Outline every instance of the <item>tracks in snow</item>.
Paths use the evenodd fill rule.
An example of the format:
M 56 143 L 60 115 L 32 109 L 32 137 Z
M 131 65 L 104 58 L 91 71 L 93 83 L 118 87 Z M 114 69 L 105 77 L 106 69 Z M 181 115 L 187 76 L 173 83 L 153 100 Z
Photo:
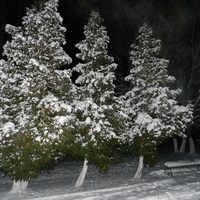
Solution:
M 184 200 L 191 200 L 191 199 L 195 200 L 199 200 L 198 196 L 200 196 L 200 192 L 196 191 L 192 192 L 192 188 L 193 188 L 195 183 L 191 186 L 186 184 L 183 192 L 183 186 L 180 186 L 176 185 L 176 181 L 172 179 L 166 179 L 164 180 L 163 180 L 152 182 L 147 183 L 147 182 L 135 184 L 127 186 L 116 187 L 112 188 L 96 190 L 83 192 L 65 194 L 46 197 L 35 198 L 31 200 Z

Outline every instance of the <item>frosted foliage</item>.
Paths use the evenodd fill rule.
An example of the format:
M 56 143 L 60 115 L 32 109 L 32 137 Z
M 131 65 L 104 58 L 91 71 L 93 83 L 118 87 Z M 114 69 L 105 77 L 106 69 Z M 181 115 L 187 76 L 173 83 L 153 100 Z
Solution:
M 46 2 L 43 11 L 38 12 L 34 9 L 27 9 L 27 16 L 23 17 L 22 27 L 16 27 L 9 25 L 6 26 L 6 30 L 12 37 L 11 42 L 7 42 L 4 47 L 4 53 L 7 57 L 7 61 L 0 61 L 0 101 L 1 107 L 0 114 L 0 159 L 1 161 L 0 168 L 4 169 L 14 180 L 26 180 L 36 177 L 40 171 L 52 165 L 65 155 L 62 148 L 66 140 L 66 136 L 73 127 L 72 122 L 74 119 L 72 112 L 72 101 L 75 90 L 71 82 L 71 70 L 57 70 L 60 66 L 71 63 L 71 59 L 64 51 L 61 46 L 65 43 L 65 28 L 60 25 L 62 19 L 60 15 L 57 11 L 58 0 L 51 0 Z
M 132 89 L 126 93 L 126 101 L 125 105 L 126 111 L 129 117 L 128 124 L 129 128 L 127 132 L 130 138 L 134 139 L 135 135 L 139 135 L 141 137 L 147 133 L 156 138 L 160 137 L 161 138 L 169 137 L 175 135 L 182 135 L 184 134 L 188 124 L 190 124 L 192 120 L 192 109 L 190 105 L 186 106 L 180 106 L 177 104 L 176 97 L 180 94 L 180 90 L 171 90 L 167 85 L 167 84 L 175 81 L 175 78 L 167 74 L 167 67 L 169 61 L 158 57 L 161 49 L 161 41 L 153 38 L 153 31 L 146 23 L 140 28 L 137 40 L 138 43 L 131 46 L 130 60 L 132 61 L 132 68 L 129 75 L 124 79 L 132 84 Z
M 108 56 L 107 51 L 109 40 L 106 29 L 102 24 L 103 21 L 98 12 L 93 10 L 90 15 L 88 22 L 84 28 L 84 33 L 85 39 L 75 45 L 81 51 L 76 56 L 83 61 L 76 66 L 75 66 L 74 70 L 80 73 L 80 75 L 75 82 L 83 86 L 77 89 L 77 91 L 79 98 L 74 102 L 75 106 L 75 112 L 78 116 L 78 120 L 75 125 L 81 129 L 75 136 L 75 142 L 80 142 L 82 151 L 86 151 L 87 157 L 88 160 L 94 162 L 94 160 L 102 164 L 103 157 L 106 158 L 108 151 L 112 151 L 111 145 L 113 140 L 120 142 L 122 140 L 123 126 L 123 116 L 121 111 L 122 105 L 122 100 L 114 96 L 114 83 L 115 76 L 114 71 L 117 67 L 112 57 Z M 113 158 L 107 157 L 110 160 L 114 159 L 114 155 Z M 105 161 L 109 166 L 109 160 Z
M 102 20 L 100 17 L 98 12 L 92 11 L 88 22 L 86 26 L 84 28 L 84 34 L 86 38 L 81 42 L 76 45 L 76 47 L 82 52 L 78 54 L 77 53 L 77 57 L 87 62 L 88 61 L 95 61 L 102 53 L 108 59 L 114 60 L 112 58 L 107 55 L 107 51 L 109 39 L 107 32 L 105 27 L 101 25 Z
M 90 98 L 80 102 L 76 102 L 76 106 L 75 111 L 81 111 L 82 113 L 82 118 L 85 120 L 78 122 L 77 123 L 77 124 L 81 123 L 83 125 L 87 125 L 89 128 L 87 134 L 94 143 L 95 146 L 98 139 L 101 137 L 108 140 L 114 138 L 120 139 L 120 136 L 118 135 L 118 131 L 120 131 L 120 128 L 114 127 L 112 123 L 111 122 L 113 119 L 112 113 L 111 114 L 111 116 L 104 114 L 107 112 L 114 112 L 113 111 L 113 106 L 111 105 L 101 105 L 101 106 L 94 103 L 92 99 Z M 85 137 L 83 137 L 83 144 L 86 142 L 91 142 L 85 140 Z M 119 112 L 117 117 L 115 118 L 120 117 Z
M 89 93 L 94 94 L 98 87 L 100 93 L 99 96 L 107 90 L 113 91 L 114 86 L 113 81 L 115 78 L 113 71 L 117 68 L 117 64 L 113 63 L 114 59 L 107 55 L 107 51 L 109 40 L 106 29 L 102 24 L 102 20 L 100 17 L 98 12 L 92 10 L 89 20 L 87 24 L 84 28 L 85 39 L 75 46 L 81 51 L 76 55 L 79 59 L 83 60 L 83 64 L 79 64 L 73 69 L 81 74 L 76 81 L 79 84 L 83 85 L 87 85 L 88 91 Z
M 31 58 L 35 60 L 39 65 L 49 67 L 47 68 L 55 69 L 64 64 L 68 64 L 71 62 L 71 58 L 65 53 L 61 45 L 66 43 L 65 38 L 65 33 L 66 29 L 59 24 L 62 22 L 60 14 L 57 11 L 58 2 L 55 0 L 51 0 L 46 3 L 43 11 L 38 12 L 34 9 L 27 9 L 27 16 L 23 17 L 23 27 L 16 27 L 9 25 L 6 26 L 6 31 L 12 35 L 12 42 L 7 42 L 4 46 L 4 53 L 7 57 L 9 61 L 19 66 L 23 66 L 27 69 Z

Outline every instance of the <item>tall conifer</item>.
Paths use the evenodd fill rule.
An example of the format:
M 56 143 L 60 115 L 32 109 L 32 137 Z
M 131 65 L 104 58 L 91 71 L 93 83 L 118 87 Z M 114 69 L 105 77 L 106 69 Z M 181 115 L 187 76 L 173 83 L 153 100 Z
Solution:
M 22 27 L 16 27 L 9 25 L 6 26 L 6 31 L 12 36 L 12 40 L 4 45 L 4 54 L 7 58 L 7 61 L 1 61 L 1 80 L 2 80 L 0 101 L 2 109 L 1 118 L 0 145 L 0 167 L 5 173 L 9 174 L 14 181 L 13 188 L 13 192 L 18 192 L 26 188 L 28 181 L 33 178 L 36 178 L 41 171 L 47 169 L 51 169 L 61 158 L 65 156 L 65 152 L 66 139 L 70 133 L 70 124 L 73 117 L 71 113 L 72 90 L 73 88 L 70 78 L 70 72 L 66 70 L 62 71 L 58 70 L 60 66 L 71 63 L 71 59 L 64 51 L 61 45 L 65 44 L 65 28 L 61 26 L 62 19 L 57 10 L 58 4 L 58 0 L 49 0 L 45 5 L 43 11 L 37 11 L 35 8 L 27 9 L 27 15 L 23 18 Z
M 130 57 L 132 64 L 132 68 L 129 75 L 124 79 L 132 84 L 132 89 L 126 93 L 126 110 L 129 117 L 128 126 L 128 136 L 130 144 L 131 152 L 138 157 L 140 157 L 141 162 L 145 162 L 151 165 L 155 164 L 157 160 L 157 154 L 156 152 L 157 146 L 165 140 L 176 135 L 183 135 L 188 125 L 192 120 L 192 110 L 190 106 L 180 106 L 176 100 L 177 96 L 180 92 L 180 90 L 171 90 L 168 85 L 176 80 L 174 77 L 168 75 L 167 67 L 169 61 L 159 57 L 159 55 L 161 48 L 161 41 L 154 38 L 152 28 L 150 28 L 146 22 L 139 30 L 139 33 L 137 39 L 137 44 L 133 44 Z M 136 174 L 136 177 L 141 176 L 141 171 Z
M 94 163 L 98 165 L 100 171 L 107 171 L 110 165 L 115 164 L 121 156 L 119 145 L 123 131 L 123 117 L 120 111 L 120 100 L 115 97 L 114 89 L 115 87 L 113 82 L 115 78 L 114 71 L 118 65 L 114 63 L 114 59 L 108 55 L 108 48 L 109 38 L 106 29 L 102 24 L 102 19 L 99 15 L 99 11 L 93 10 L 90 15 L 88 23 L 84 28 L 85 39 L 75 45 L 81 51 L 76 56 L 83 61 L 74 68 L 80 75 L 75 82 L 81 86 L 79 89 L 80 93 L 80 100 L 76 104 L 76 111 L 79 121 L 76 126 L 80 128 L 80 132 L 75 136 L 80 145 L 79 151 L 83 153 L 85 157 L 90 163 Z

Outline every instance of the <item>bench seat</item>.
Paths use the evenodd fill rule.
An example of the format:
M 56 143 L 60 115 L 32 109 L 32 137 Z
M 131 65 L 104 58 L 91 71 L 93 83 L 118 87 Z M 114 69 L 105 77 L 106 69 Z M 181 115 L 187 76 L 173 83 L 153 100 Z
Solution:
M 194 162 L 189 161 L 185 161 L 171 162 L 166 162 L 164 165 L 165 169 L 165 173 L 171 176 L 173 176 L 172 170 L 174 169 L 189 168 L 194 168 L 194 167 L 198 169 L 196 170 L 199 170 L 200 164 L 200 160 L 196 161 L 192 161 Z

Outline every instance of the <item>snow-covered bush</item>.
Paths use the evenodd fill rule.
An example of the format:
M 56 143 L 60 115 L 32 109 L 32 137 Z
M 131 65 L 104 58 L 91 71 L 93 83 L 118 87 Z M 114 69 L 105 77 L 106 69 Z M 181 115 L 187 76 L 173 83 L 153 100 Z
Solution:
M 41 171 L 47 169 L 51 169 L 66 154 L 67 140 L 69 138 L 73 119 L 71 102 L 73 97 L 73 86 L 70 79 L 70 71 L 64 70 L 58 70 L 60 66 L 71 63 L 71 59 L 64 51 L 61 45 L 65 44 L 65 28 L 61 26 L 62 19 L 59 13 L 57 12 L 58 0 L 50 0 L 44 5 L 44 10 L 37 12 L 35 8 L 27 9 L 27 15 L 23 18 L 22 27 L 16 27 L 9 25 L 6 26 L 6 31 L 12 36 L 12 40 L 4 45 L 4 55 L 7 56 L 7 61 L 0 61 L 1 86 L 0 91 L 1 116 L 0 137 L 0 169 L 11 176 L 14 181 L 13 192 L 19 192 L 14 190 L 20 190 L 19 186 L 16 187 L 16 183 L 20 184 L 28 181 L 33 178 L 36 178 Z
M 132 49 L 130 59 L 132 62 L 132 68 L 129 75 L 124 79 L 132 84 L 132 89 L 126 93 L 126 104 L 125 108 L 129 117 L 127 134 L 130 145 L 131 152 L 138 157 L 143 156 L 145 162 L 151 165 L 155 164 L 157 160 L 156 147 L 165 140 L 176 135 L 183 135 L 189 123 L 190 124 L 192 120 L 192 109 L 190 105 L 184 106 L 179 106 L 175 98 L 180 94 L 180 90 L 172 90 L 168 87 L 170 83 L 174 82 L 175 78 L 167 74 L 168 60 L 158 57 L 161 49 L 161 41 L 154 38 L 152 29 L 145 23 L 139 30 L 139 34 L 137 38 L 138 43 L 131 46 Z
M 81 74 L 80 75 L 75 82 L 82 86 L 78 88 L 80 99 L 75 102 L 75 111 L 79 120 L 76 125 L 78 128 L 77 134 L 75 134 L 75 143 L 79 144 L 79 146 L 77 154 L 81 153 L 82 156 L 85 156 L 89 163 L 96 163 L 100 171 L 108 171 L 109 166 L 116 163 L 121 155 L 120 148 L 121 135 L 123 132 L 123 117 L 121 110 L 122 103 L 121 103 L 120 99 L 115 97 L 114 90 L 115 87 L 113 83 L 115 78 L 114 71 L 118 65 L 114 63 L 114 58 L 109 56 L 107 51 L 109 40 L 106 29 L 102 24 L 102 20 L 98 11 L 92 10 L 87 24 L 84 28 L 85 39 L 75 45 L 81 51 L 76 56 L 83 61 L 73 69 Z

